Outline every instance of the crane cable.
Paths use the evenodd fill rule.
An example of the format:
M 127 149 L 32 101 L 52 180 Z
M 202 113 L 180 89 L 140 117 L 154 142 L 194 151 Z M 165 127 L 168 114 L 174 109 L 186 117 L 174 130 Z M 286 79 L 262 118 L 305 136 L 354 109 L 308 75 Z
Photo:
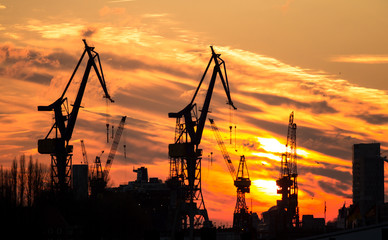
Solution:
M 230 139 L 230 144 L 232 144 L 232 127 L 233 129 L 232 122 L 232 116 L 231 105 L 229 105 L 229 123 Z
M 109 143 L 109 130 L 110 120 L 109 105 L 109 101 L 107 97 L 106 99 L 106 129 L 107 139 L 107 143 Z
M 124 159 L 126 160 L 127 157 L 126 152 L 126 134 L 124 131 L 123 136 L 123 143 L 124 141 L 123 147 L 123 151 Z
M 235 120 L 235 116 L 231 105 L 229 105 L 229 121 L 230 139 L 230 143 L 232 146 L 233 136 L 233 124 L 234 126 L 234 146 L 236 153 L 237 151 L 237 140 L 236 134 L 237 128 Z

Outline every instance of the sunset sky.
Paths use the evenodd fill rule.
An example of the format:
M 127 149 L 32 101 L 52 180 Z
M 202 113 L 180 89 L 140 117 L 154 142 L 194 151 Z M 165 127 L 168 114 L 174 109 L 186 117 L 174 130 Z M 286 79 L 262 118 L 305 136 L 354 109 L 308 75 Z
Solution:
M 191 1 L 187 0 L 91 0 L 46 1 L 0 0 L 0 164 L 8 168 L 12 160 L 22 154 L 31 155 L 42 163 L 49 164 L 49 156 L 37 154 L 37 140 L 45 137 L 53 122 L 51 112 L 37 112 L 37 105 L 49 105 L 61 95 L 84 49 L 83 37 L 100 55 L 108 89 L 115 102 L 107 107 L 98 79 L 91 73 L 71 143 L 74 147 L 73 163 L 80 163 L 82 159 L 80 140 L 84 139 L 90 163 L 102 150 L 109 151 L 110 145 L 106 143 L 106 114 L 110 115 L 108 120 L 117 127 L 122 115 L 128 116 L 122 139 L 110 173 L 111 185 L 115 186 L 135 179 L 134 167 L 146 166 L 150 176 L 166 180 L 169 173 L 168 144 L 174 142 L 175 120 L 168 118 L 168 112 L 178 112 L 189 103 L 211 55 L 210 44 L 226 63 L 232 99 L 238 109 L 231 112 L 226 104 L 226 98 L 221 82 L 217 80 L 209 113 L 223 134 L 224 140 L 236 169 L 240 155 L 245 155 L 252 184 L 247 201 L 259 215 L 277 203 L 275 180 L 279 177 L 281 155 L 285 150 L 289 114 L 294 110 L 297 127 L 298 178 L 300 215 L 313 214 L 317 217 L 324 217 L 324 202 L 327 201 L 327 220 L 333 220 L 344 203 L 352 204 L 352 144 L 380 142 L 383 156 L 388 154 L 388 94 L 388 17 L 388 2 L 383 0 L 360 1 L 304 0 Z M 201 145 L 203 152 L 202 174 L 204 199 L 210 218 L 218 224 L 231 224 L 236 198 L 236 190 L 207 121 Z M 67 95 L 70 104 L 74 101 L 83 68 L 80 70 Z M 236 143 L 229 144 L 229 125 L 236 126 Z M 206 84 L 199 95 L 199 108 L 207 88 Z M 123 143 L 127 144 L 127 159 L 123 155 Z M 209 156 L 213 151 L 212 164 Z

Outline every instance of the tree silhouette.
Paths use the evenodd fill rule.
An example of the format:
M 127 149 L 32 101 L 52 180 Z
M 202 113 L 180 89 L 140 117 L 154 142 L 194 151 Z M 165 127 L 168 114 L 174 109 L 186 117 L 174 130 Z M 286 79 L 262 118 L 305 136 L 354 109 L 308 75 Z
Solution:
M 4 206 L 13 207 L 19 206 L 24 207 L 24 206 L 31 207 L 43 191 L 46 190 L 45 185 L 48 181 L 49 174 L 48 171 L 48 167 L 39 163 L 37 159 L 34 163 L 31 155 L 30 155 L 26 170 L 26 160 L 25 155 L 21 155 L 19 161 L 19 169 L 18 166 L 18 160 L 14 159 L 11 164 L 11 168 L 6 169 L 1 164 L 0 169 L 0 205 Z
M 30 206 L 32 205 L 33 183 L 33 177 L 34 165 L 32 160 L 32 156 L 30 156 L 27 168 L 27 202 L 27 206 L 31 207 Z
M 11 203 L 12 205 L 16 205 L 17 199 L 17 172 L 18 174 L 17 166 L 17 162 L 15 157 L 14 159 L 11 166 L 11 177 L 10 181 L 11 189 Z
M 18 202 L 20 206 L 24 206 L 24 202 L 25 184 L 26 181 L 25 176 L 25 155 L 21 155 L 20 158 L 19 164 L 20 164 L 18 177 L 19 183 L 18 181 L 19 191 L 19 202 Z

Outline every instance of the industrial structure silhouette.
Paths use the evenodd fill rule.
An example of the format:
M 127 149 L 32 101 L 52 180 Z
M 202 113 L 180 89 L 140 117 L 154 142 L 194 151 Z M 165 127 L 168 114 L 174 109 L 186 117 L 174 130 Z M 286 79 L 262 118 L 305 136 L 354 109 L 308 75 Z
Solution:
M 380 156 L 380 143 L 364 144 L 354 144 L 353 149 L 353 205 L 340 208 L 336 226 L 327 224 L 324 219 L 305 214 L 300 219 L 298 198 L 297 129 L 293 112 L 289 115 L 288 124 L 286 150 L 282 155 L 279 168 L 279 177 L 275 179 L 280 199 L 260 217 L 247 206 L 245 195 L 250 193 L 251 181 L 248 170 L 251 163 L 241 154 L 236 170 L 213 118 L 208 119 L 236 190 L 236 202 L 233 214 L 233 226 L 229 228 L 222 228 L 215 226 L 208 213 L 202 191 L 202 155 L 201 140 L 209 112 L 210 104 L 217 79 L 221 82 L 227 98 L 227 103 L 234 110 L 238 109 L 233 103 L 227 75 L 225 62 L 211 46 L 211 57 L 190 102 L 181 111 L 169 113 L 168 117 L 176 120 L 174 143 L 168 144 L 169 170 L 169 178 L 164 182 L 156 177 L 148 178 L 148 169 L 144 166 L 134 170 L 137 174 L 137 179 L 114 188 L 108 188 L 110 170 L 124 129 L 126 116 L 123 116 L 115 132 L 112 124 L 112 146 L 103 169 L 102 153 L 89 163 L 86 150 L 85 141 L 81 140 L 83 162 L 77 165 L 72 163 L 73 146 L 69 144 L 76 126 L 77 118 L 90 73 L 93 68 L 100 83 L 107 101 L 114 102 L 108 92 L 100 60 L 99 54 L 83 40 L 85 48 L 63 92 L 55 102 L 46 106 L 38 106 L 38 111 L 53 111 L 55 121 L 45 138 L 38 140 L 38 151 L 42 154 L 49 154 L 51 158 L 50 173 L 50 188 L 38 191 L 33 204 L 29 204 L 28 209 L 21 208 L 10 196 L 17 191 L 7 187 L 12 186 L 3 180 L 5 175 L 1 171 L 1 205 L 7 209 L 1 223 L 10 230 L 15 231 L 14 222 L 26 217 L 24 224 L 28 225 L 29 235 L 44 238 L 81 239 L 94 238 L 117 239 L 287 239 L 311 238 L 318 239 L 345 239 L 356 231 L 368 231 L 383 238 L 387 236 L 388 207 L 384 202 L 384 163 L 387 159 Z M 88 58 L 76 98 L 70 110 L 66 93 L 85 56 Z M 209 70 L 212 71 L 203 104 L 199 108 L 196 99 Z M 107 143 L 109 140 L 109 123 L 107 123 Z M 17 233 L 22 237 L 27 237 L 25 233 Z

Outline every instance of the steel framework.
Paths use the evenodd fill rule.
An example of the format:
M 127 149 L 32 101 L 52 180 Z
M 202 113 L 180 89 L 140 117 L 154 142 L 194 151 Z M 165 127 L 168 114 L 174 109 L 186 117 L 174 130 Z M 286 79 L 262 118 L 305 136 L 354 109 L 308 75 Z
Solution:
M 218 75 L 222 83 L 228 99 L 228 104 L 235 108 L 230 96 L 229 85 L 226 73 L 226 69 L 224 61 L 220 57 L 220 55 L 215 53 L 213 47 L 211 47 L 212 55 L 200 82 L 190 103 L 182 110 L 176 113 L 169 113 L 169 118 L 176 118 L 175 142 L 169 145 L 170 169 L 170 179 L 169 181 L 175 195 L 176 200 L 172 207 L 175 211 L 172 221 L 172 228 L 173 232 L 181 229 L 189 229 L 191 239 L 193 239 L 193 232 L 195 228 L 206 227 L 212 226 L 203 200 L 201 178 L 201 171 L 202 149 L 199 148 L 206 119 L 216 79 Z M 198 115 L 195 99 L 208 70 L 212 62 L 214 62 L 214 67 L 200 115 Z
M 84 38 L 85 49 L 68 82 L 61 96 L 53 103 L 47 106 L 38 106 L 38 111 L 53 111 L 55 122 L 44 139 L 38 140 L 38 152 L 42 154 L 51 154 L 51 180 L 52 190 L 62 195 L 66 194 L 69 190 L 70 186 L 71 176 L 72 158 L 73 146 L 68 144 L 72 136 L 86 86 L 92 68 L 94 69 L 97 76 L 104 91 L 104 97 L 112 102 L 113 102 L 107 90 L 99 56 L 97 52 L 94 51 L 94 47 L 89 47 Z M 87 62 L 77 95 L 70 113 L 70 110 L 65 95 L 85 55 L 89 58 Z M 49 136 L 54 129 L 55 134 L 54 138 L 49 138 Z
M 280 176 L 276 183 L 278 187 L 277 193 L 282 195 L 282 199 L 278 201 L 278 206 L 285 214 L 284 221 L 285 229 L 299 228 L 299 212 L 298 201 L 297 166 L 296 141 L 296 131 L 297 127 L 294 121 L 294 113 L 292 112 L 289 117 L 289 121 L 287 137 L 286 152 L 282 156 L 280 172 Z

